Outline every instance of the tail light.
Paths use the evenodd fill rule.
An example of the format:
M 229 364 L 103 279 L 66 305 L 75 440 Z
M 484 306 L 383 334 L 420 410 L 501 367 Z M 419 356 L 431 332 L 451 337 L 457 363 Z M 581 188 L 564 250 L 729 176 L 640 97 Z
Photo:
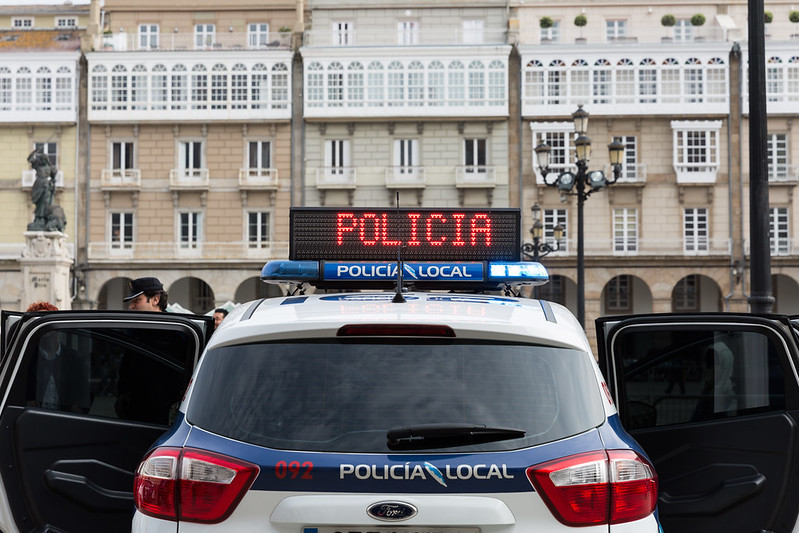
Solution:
M 215 453 L 191 448 L 157 448 L 141 462 L 134 479 L 134 501 L 138 510 L 147 515 L 167 520 L 206 523 L 218 523 L 229 517 L 252 484 L 260 470 L 256 465 Z
M 654 511 L 657 501 L 657 477 L 651 464 L 632 450 L 610 450 L 585 453 L 555 460 L 528 468 L 527 476 L 553 514 L 561 523 L 571 526 L 583 526 L 601 524 L 615 524 L 633 521 L 646 517 Z

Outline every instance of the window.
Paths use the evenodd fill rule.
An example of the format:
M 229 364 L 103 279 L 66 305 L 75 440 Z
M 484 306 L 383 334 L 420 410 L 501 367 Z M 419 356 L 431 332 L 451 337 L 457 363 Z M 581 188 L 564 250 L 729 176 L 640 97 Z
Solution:
M 631 104 L 635 103 L 635 93 L 636 87 L 634 66 L 631 60 L 625 58 L 618 61 L 615 73 L 616 78 L 615 97 L 616 104 Z
M 632 280 L 630 275 L 621 275 L 613 278 L 609 281 L 605 289 L 605 309 L 607 313 L 623 313 L 632 311 L 632 285 L 631 287 Z
M 110 244 L 111 250 L 127 250 L 132 249 L 133 245 L 134 213 L 130 212 L 115 212 L 110 214 L 110 221 L 109 225 L 110 233 Z
M 349 106 L 354 107 L 362 107 L 364 104 L 364 66 L 359 62 L 349 63 L 347 77 L 347 89 L 348 91 L 347 98 Z
M 783 133 L 767 134 L 767 145 L 768 179 L 771 181 L 783 181 L 789 179 L 789 168 L 787 135 Z
M 112 68 L 111 83 L 111 109 L 116 110 L 126 110 L 128 107 L 129 93 L 128 95 L 129 83 L 129 79 L 126 67 L 122 65 L 117 65 Z
M 93 68 L 90 81 L 91 89 L 91 110 L 106 110 L 108 102 L 108 78 L 106 68 L 102 65 L 97 65 Z M 17 77 L 17 95 L 18 107 L 22 103 L 19 98 L 20 94 L 20 83 L 21 79 Z M 30 89 L 22 94 L 30 96 Z M 30 79 L 27 79 L 28 83 L 30 83 Z
M 327 106 L 332 107 L 342 107 L 344 104 L 344 68 L 342 64 L 338 62 L 334 62 L 327 66 Z
M 0 110 L 7 111 L 12 109 L 13 100 L 12 79 L 13 81 L 11 70 L 7 67 L 0 67 Z
M 47 155 L 50 162 L 52 166 L 58 166 L 58 158 L 57 143 L 53 142 L 35 142 L 34 145 L 34 150 L 39 151 Z
M 163 110 L 167 108 L 166 104 L 168 100 L 169 93 L 168 86 L 168 74 L 164 65 L 159 64 L 152 67 L 151 83 L 152 87 L 151 102 L 150 104 L 152 109 L 157 110 Z
M 699 311 L 699 277 L 695 275 L 690 275 L 681 279 L 675 286 L 672 292 L 672 310 L 675 312 L 694 312 Z
M 229 106 L 233 109 L 246 109 L 248 102 L 248 94 L 249 88 L 247 69 L 245 65 L 238 63 L 233 66 L 230 81 L 231 101 Z
M 614 136 L 612 141 L 624 144 L 624 152 L 622 160 L 622 166 L 620 178 L 633 181 L 644 178 L 638 175 L 637 136 Z
M 538 292 L 538 298 L 552 302 L 558 303 L 565 306 L 566 304 L 566 298 L 564 286 L 563 276 L 557 275 L 552 275 L 549 280 L 549 282 L 541 286 L 535 287 Z
M 251 84 L 251 105 L 253 109 L 266 109 L 269 100 L 268 81 L 269 76 L 266 66 L 260 62 L 252 67 Z
M 448 68 L 448 77 L 447 81 L 448 89 L 448 102 L 450 106 L 463 106 L 465 102 L 465 68 L 462 62 L 456 60 L 456 61 L 451 62 Z
M 344 46 L 353 45 L 355 44 L 355 36 L 354 23 L 343 21 L 333 22 L 332 36 L 334 45 Z
M 267 169 L 272 168 L 271 157 L 272 157 L 270 141 L 250 141 L 248 144 L 248 168 L 253 169 Z
M 545 127 L 549 128 L 554 125 L 550 123 L 544 124 L 531 124 L 531 129 L 533 129 L 533 149 L 540 144 L 546 144 L 550 147 L 549 168 L 553 173 L 563 171 L 571 168 L 572 166 L 574 148 L 570 140 L 574 135 L 572 123 L 563 122 L 555 124 L 556 127 L 549 130 L 534 130 L 535 127 Z M 536 161 L 533 161 L 534 169 L 538 174 L 539 170 Z
M 394 158 L 395 174 L 406 175 L 417 173 L 415 167 L 419 165 L 419 144 L 417 139 L 394 139 Z
M 211 79 L 211 89 L 210 93 L 211 99 L 211 109 L 226 109 L 228 105 L 229 95 L 228 79 L 227 68 L 222 64 L 215 64 L 212 70 Z
M 26 17 L 22 18 L 12 18 L 12 27 L 15 29 L 32 29 L 34 25 L 34 19 L 31 17 Z
M 148 103 L 148 89 L 147 91 L 148 77 L 146 67 L 140 64 L 133 67 L 130 80 L 131 110 L 143 110 L 147 109 Z
M 250 48 L 262 48 L 268 46 L 269 42 L 269 23 L 250 23 L 247 25 L 248 31 L 248 44 Z
M 484 20 L 463 20 L 463 44 L 483 44 L 484 40 Z
M 135 168 L 134 151 L 134 142 L 112 142 L 112 169 L 117 170 L 126 170 Z
M 610 103 L 611 87 L 611 77 L 612 73 L 610 63 L 604 59 L 596 60 L 593 73 L 593 82 L 592 87 L 593 103 L 601 103 L 603 104 Z
M 140 49 L 157 49 L 159 46 L 159 24 L 139 24 L 138 29 L 138 41 Z
M 325 158 L 328 175 L 344 176 L 349 165 L 349 160 L 350 156 L 349 149 L 349 145 L 350 141 L 345 139 L 332 139 L 326 141 L 325 148 L 326 151 Z
M 552 253 L 566 252 L 568 247 L 568 214 L 566 209 L 544 209 L 543 214 L 544 233 L 543 238 L 545 243 L 558 249 Z M 560 241 L 555 241 L 554 228 L 559 225 L 564 230 Z
M 415 45 L 419 44 L 419 23 L 416 21 L 401 21 L 397 23 L 398 33 L 397 41 L 399 45 Z
M 179 143 L 179 168 L 183 171 L 186 176 L 195 176 L 195 171 L 203 168 L 203 156 L 202 158 L 203 144 L 201 141 L 185 141 Z
M 413 61 L 408 67 L 407 79 L 408 81 L 408 105 L 413 106 L 422 106 L 424 98 L 424 67 L 420 61 Z
M 215 43 L 215 24 L 195 24 L 195 49 L 212 48 Z
M 261 248 L 268 247 L 270 239 L 270 212 L 247 212 L 247 240 L 249 248 Z
M 674 41 L 693 41 L 693 27 L 691 24 L 690 19 L 677 19 L 676 23 L 673 29 L 674 31 Z
M 560 21 L 553 21 L 553 25 L 548 28 L 540 28 L 540 40 L 543 42 L 549 41 L 550 42 L 560 42 Z
M 654 60 L 648 58 L 641 61 L 638 70 L 638 81 L 639 103 L 655 103 L 657 100 L 657 66 Z
M 635 208 L 613 208 L 613 227 L 614 253 L 631 252 L 636 252 L 638 249 L 638 210 Z
M 485 173 L 487 161 L 486 139 L 464 139 L 464 165 L 467 167 L 465 172 L 478 172 Z
M 627 35 L 627 20 L 621 19 L 610 19 L 606 21 L 606 40 L 609 42 L 625 38 Z
M 625 427 L 633 429 L 697 422 L 715 419 L 730 421 L 731 417 L 771 411 L 782 411 L 785 407 L 784 373 L 780 358 L 782 350 L 775 340 L 763 332 L 731 327 L 715 330 L 710 326 L 678 328 L 668 324 L 665 328 L 654 326 L 644 326 L 625 329 L 617 336 L 614 351 L 618 356 L 616 363 L 625 367 L 616 373 L 621 379 L 620 386 L 627 404 L 641 404 L 636 410 L 621 410 Z M 651 417 L 637 414 L 651 412 Z
M 684 251 L 689 254 L 696 253 L 707 252 L 709 248 L 708 235 L 708 208 L 684 208 Z
M 191 109 L 207 109 L 208 91 L 208 79 L 207 70 L 204 65 L 199 64 L 192 67 L 191 84 Z
M 427 71 L 428 105 L 433 106 L 443 106 L 445 103 L 445 75 L 444 64 L 439 61 L 433 61 L 428 67 Z
M 468 99 L 469 105 L 475 106 L 478 105 L 485 105 L 485 71 L 484 64 L 479 61 L 473 61 L 469 64 L 468 79 Z
M 721 121 L 671 121 L 674 137 L 673 145 L 674 155 L 674 164 L 677 175 L 678 183 L 688 181 L 707 183 L 714 183 L 719 166 L 719 140 Z
M 57 17 L 55 20 L 55 29 L 77 29 L 77 17 Z
M 369 63 L 367 74 L 367 104 L 372 107 L 379 107 L 384 105 L 385 79 L 385 73 L 383 65 L 376 61 Z
M 47 67 L 41 67 L 36 71 L 35 88 L 35 102 L 38 110 L 43 111 L 49 111 L 51 108 L 53 97 L 52 75 L 50 69 Z
M 771 255 L 790 255 L 790 241 L 788 211 L 788 207 L 771 207 L 769 215 L 770 243 Z
M 289 82 L 288 69 L 285 63 L 279 63 L 272 66 L 271 81 L 271 105 L 273 109 L 288 109 L 289 97 L 288 80 Z
M 703 79 L 704 71 L 700 61 L 694 57 L 686 61 L 686 65 L 684 69 L 684 92 L 687 102 L 696 103 L 703 101 L 704 86 Z
M 186 67 L 179 64 L 173 67 L 171 77 L 171 109 L 186 109 L 188 96 L 188 84 Z
M 183 212 L 178 214 L 179 220 L 179 247 L 182 249 L 197 249 L 199 245 L 201 228 L 200 224 L 201 220 L 201 213 L 197 212 Z

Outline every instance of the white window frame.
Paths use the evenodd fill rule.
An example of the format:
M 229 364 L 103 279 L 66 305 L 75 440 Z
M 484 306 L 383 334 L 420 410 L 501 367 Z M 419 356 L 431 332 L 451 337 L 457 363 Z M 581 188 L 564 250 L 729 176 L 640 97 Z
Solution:
M 34 17 L 12 17 L 11 24 L 13 29 L 33 29 L 35 20 Z
M 136 218 L 134 212 L 130 211 L 110 211 L 108 215 L 108 233 L 109 251 L 112 253 L 122 253 L 132 250 L 134 245 L 136 228 L 135 223 Z M 115 238 L 115 231 L 119 231 L 119 236 Z
M 791 254 L 789 209 L 784 207 L 770 207 L 769 212 L 769 229 L 770 247 L 771 255 L 785 256 Z
M 332 21 L 332 44 L 338 46 L 351 46 L 355 44 L 355 26 L 353 22 L 349 21 Z
M 694 29 L 689 19 L 677 19 L 674 27 L 673 28 L 673 33 L 674 41 L 681 42 L 690 41 L 694 41 Z
M 140 23 L 138 26 L 137 36 L 138 34 L 138 45 L 139 49 L 158 49 L 160 42 L 160 29 L 158 24 L 150 23 Z
M 673 132 L 673 163 L 678 183 L 715 183 L 716 177 L 720 164 L 720 137 L 721 121 L 672 121 L 671 125 Z
M 109 168 L 115 170 L 128 170 L 137 168 L 136 163 L 136 151 L 135 141 L 129 140 L 114 140 L 110 142 L 109 159 Z M 131 163 L 129 167 L 127 163 Z
M 568 237 L 569 233 L 568 214 L 568 210 L 564 208 L 556 209 L 543 209 L 543 222 L 544 228 L 543 239 L 545 243 L 555 247 L 557 244 L 557 250 L 553 251 L 552 254 L 566 254 L 568 251 Z M 554 233 L 554 227 L 560 225 L 563 231 L 560 241 L 556 241 Z
M 177 168 L 187 177 L 193 177 L 197 171 L 205 168 L 204 164 L 206 156 L 205 151 L 205 142 L 201 139 L 180 139 L 178 142 L 178 151 L 177 149 L 178 163 Z
M 406 20 L 397 22 L 397 43 L 401 46 L 405 46 L 418 45 L 420 36 L 419 21 L 417 20 Z
M 484 137 L 463 138 L 463 160 L 466 173 L 486 173 L 488 164 L 488 139 Z
M 605 19 L 606 31 L 606 39 L 608 42 L 612 42 L 616 40 L 626 38 L 628 34 L 628 19 Z
M 180 210 L 176 212 L 176 240 L 178 248 L 181 252 L 196 251 L 200 250 L 203 239 L 203 212 L 195 210 Z
M 272 225 L 273 214 L 272 210 L 264 209 L 247 209 L 244 214 L 244 239 L 249 249 L 263 249 L 269 247 L 272 239 Z M 254 223 L 255 233 L 253 233 L 253 225 Z M 251 239 L 254 235 L 255 239 Z
M 622 166 L 619 180 L 632 182 L 643 181 L 644 176 L 638 162 L 638 149 L 637 136 L 631 135 L 625 136 L 614 136 L 613 141 L 622 143 L 624 146 L 624 150 L 622 158 Z
M 351 141 L 348 139 L 327 139 L 325 142 L 325 176 L 334 181 L 338 181 L 349 176 L 349 171 L 351 164 Z
M 266 139 L 248 139 L 246 149 L 246 168 L 262 170 L 273 168 L 272 164 L 274 155 L 274 146 L 272 140 Z M 252 165 L 255 160 L 256 166 Z
M 573 141 L 575 137 L 573 122 L 548 122 L 546 123 L 531 123 L 532 139 L 531 153 L 535 154 L 535 147 L 543 143 L 550 146 L 549 169 L 554 173 L 559 173 L 567 170 L 575 171 L 575 150 Z M 532 158 L 533 169 L 538 184 L 544 184 L 544 176 L 542 176 L 535 157 Z
M 194 39 L 195 49 L 205 49 L 214 47 L 216 33 L 215 24 L 211 24 L 195 23 L 194 28 Z
M 683 208 L 683 229 L 684 249 L 685 255 L 700 255 L 709 253 L 709 208 L 699 207 L 701 208 Z
M 77 17 L 71 16 L 65 16 L 61 17 L 55 17 L 55 29 L 77 29 L 78 25 L 78 21 Z
M 560 42 L 560 21 L 553 21 L 552 27 L 546 28 L 540 28 L 540 41 L 548 41 L 554 43 Z
M 263 48 L 268 47 L 270 35 L 270 25 L 266 22 L 251 22 L 247 24 L 247 40 L 249 48 Z
M 789 150 L 788 137 L 786 133 L 769 133 L 767 136 L 767 172 L 769 181 L 779 182 L 788 180 L 790 178 L 789 159 Z
M 49 141 L 45 142 L 34 142 L 33 149 L 40 151 L 46 155 L 47 155 L 52 165 L 58 167 L 59 162 L 58 153 L 58 143 L 53 141 Z
M 613 218 L 613 248 L 614 254 L 622 255 L 638 253 L 638 209 L 633 207 L 628 207 L 624 208 L 613 208 L 612 214 Z
M 485 24 L 484 20 L 480 19 L 467 19 L 462 21 L 462 42 L 466 45 L 476 45 L 483 44 L 485 38 L 484 36 L 485 32 L 484 28 Z

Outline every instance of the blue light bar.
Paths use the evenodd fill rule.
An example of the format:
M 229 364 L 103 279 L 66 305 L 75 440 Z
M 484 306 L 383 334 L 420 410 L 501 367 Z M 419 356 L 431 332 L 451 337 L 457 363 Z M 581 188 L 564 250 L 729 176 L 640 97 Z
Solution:
M 320 278 L 320 266 L 318 261 L 301 261 L 275 260 L 267 262 L 262 270 L 261 276 L 261 280 L 268 283 L 282 283 L 293 282 L 297 283 L 318 281 Z
M 403 262 L 403 281 L 408 284 L 421 283 L 426 284 L 431 282 L 445 288 L 447 284 L 454 287 L 460 284 L 468 283 L 474 285 L 540 285 L 549 281 L 548 273 L 541 263 L 521 262 L 414 262 Z M 395 282 L 397 278 L 397 262 L 327 262 L 276 260 L 266 263 L 262 270 L 261 280 L 270 283 L 308 283 L 312 284 L 343 283 L 357 287 L 358 283 L 375 282 Z
M 535 262 L 490 262 L 487 281 L 515 285 L 519 284 L 526 285 L 541 285 L 549 282 L 549 276 L 547 270 L 542 264 Z

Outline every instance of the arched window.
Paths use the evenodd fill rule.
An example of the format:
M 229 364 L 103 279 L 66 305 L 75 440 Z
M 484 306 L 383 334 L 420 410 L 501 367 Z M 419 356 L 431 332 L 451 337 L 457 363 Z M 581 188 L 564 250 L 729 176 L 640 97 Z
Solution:
M 333 62 L 327 66 L 327 105 L 330 107 L 342 107 L 344 104 L 344 94 L 345 90 L 344 85 L 344 66 L 339 62 Z
M 687 102 L 698 103 L 704 101 L 704 72 L 701 61 L 697 58 L 689 58 L 685 63 L 686 67 L 684 70 L 684 91 Z
M 789 59 L 786 69 L 787 87 L 786 89 L 788 101 L 799 101 L 799 56 L 794 56 Z
M 252 109 L 264 109 L 268 107 L 269 95 L 269 76 L 267 67 L 261 63 L 257 63 L 252 67 L 251 82 L 251 105 Z M 317 64 L 320 70 L 322 65 Z
M 525 65 L 524 70 L 524 100 L 527 105 L 542 105 L 544 102 L 544 92 L 545 87 L 544 80 L 545 73 L 543 65 L 539 60 L 532 60 Z
M 228 93 L 229 89 L 227 67 L 222 64 L 216 64 L 212 67 L 211 82 L 211 109 L 226 109 L 228 105 Z
M 166 67 L 161 64 L 157 64 L 152 68 L 151 75 L 151 95 L 150 102 L 152 110 L 165 110 L 169 97 L 169 80 Z
M 605 104 L 610 103 L 611 87 L 611 66 L 609 61 L 605 59 L 599 59 L 594 63 L 592 89 L 593 103 L 600 104 Z
M 465 68 L 462 62 L 456 60 L 451 62 L 448 67 L 447 87 L 448 91 L 448 104 L 451 106 L 461 106 L 465 105 Z
M 468 96 L 469 104 L 473 106 L 485 105 L 485 66 L 481 61 L 475 60 L 469 64 L 468 77 L 468 86 L 469 92 Z
M 148 75 L 146 67 L 143 65 L 139 64 L 134 66 L 130 79 L 131 85 L 131 108 L 135 110 L 146 110 L 148 103 Z
M 348 65 L 347 72 L 347 96 L 348 106 L 353 107 L 362 107 L 364 104 L 364 66 L 359 62 L 353 62 Z
M 408 102 L 410 106 L 422 106 L 424 103 L 424 65 L 419 61 L 412 61 L 408 67 Z
M 434 61 L 429 64 L 427 69 L 428 105 L 433 106 L 440 106 L 444 105 L 445 99 L 445 75 L 444 64 L 440 61 Z
M 309 63 L 307 70 L 307 87 L 306 91 L 307 99 L 307 103 L 309 107 L 322 107 L 324 99 L 324 69 L 321 63 L 317 62 Z
M 663 103 L 678 103 L 680 100 L 680 66 L 678 61 L 673 58 L 668 58 L 663 61 L 661 71 L 661 94 Z
M 566 103 L 565 99 L 566 95 L 566 82 L 567 72 L 566 65 L 561 59 L 556 59 L 551 61 L 546 71 L 546 104 L 557 104 Z
M 638 72 L 638 99 L 639 103 L 655 103 L 657 100 L 657 64 L 652 58 L 645 58 L 640 61 Z
M 384 106 L 384 96 L 385 76 L 384 67 L 380 62 L 374 61 L 369 64 L 367 71 L 367 102 L 369 106 L 376 107 Z
M 633 62 L 630 59 L 624 58 L 617 62 L 615 73 L 615 90 L 613 94 L 615 95 L 615 103 L 620 104 L 630 104 L 635 102 L 635 75 Z
M 278 63 L 272 66 L 271 100 L 273 109 L 287 109 L 289 104 L 288 69 L 286 63 Z
M 90 79 L 90 104 L 92 110 L 106 110 L 108 103 L 108 79 L 106 67 L 103 65 L 97 65 L 93 67 Z M 20 102 L 19 99 L 23 96 L 18 89 L 17 94 L 18 106 Z
M 208 76 L 206 67 L 201 64 L 197 64 L 192 68 L 191 83 L 191 109 L 207 109 L 208 105 Z
M 706 97 L 708 102 L 726 102 L 728 90 L 728 73 L 725 61 L 719 56 L 708 61 L 706 69 Z
M 12 74 L 10 69 L 4 66 L 0 66 L 0 110 L 8 111 L 12 109 L 13 103 L 13 95 Z
M 784 91 L 785 84 L 783 63 L 781 57 L 773 56 L 768 58 L 766 65 L 766 87 L 767 101 L 772 102 L 781 101 Z
M 73 84 L 72 80 L 73 72 L 71 68 L 67 66 L 61 66 L 56 70 L 55 81 L 55 110 L 71 110 L 73 107 Z
M 505 85 L 505 66 L 501 61 L 495 60 L 490 63 L 488 69 L 488 104 L 494 106 L 499 106 L 504 105 L 506 100 L 505 93 L 506 89 Z
M 129 81 L 127 69 L 124 65 L 116 65 L 112 68 L 111 81 L 111 110 L 127 110 L 129 99 Z
M 570 84 L 569 82 L 571 97 L 571 103 L 576 105 L 589 103 L 590 87 L 590 68 L 587 62 L 582 59 L 577 59 L 572 63 Z
M 247 68 L 244 64 L 238 63 L 233 65 L 231 70 L 230 85 L 231 109 L 246 109 L 248 104 L 247 100 L 248 90 L 248 73 Z
M 399 107 L 404 106 L 405 92 L 405 74 L 403 65 L 398 61 L 392 61 L 388 67 L 388 81 L 387 85 L 388 91 L 388 106 Z
M 172 68 L 171 83 L 171 108 L 175 110 L 187 108 L 188 92 L 187 68 L 181 64 L 177 64 Z

